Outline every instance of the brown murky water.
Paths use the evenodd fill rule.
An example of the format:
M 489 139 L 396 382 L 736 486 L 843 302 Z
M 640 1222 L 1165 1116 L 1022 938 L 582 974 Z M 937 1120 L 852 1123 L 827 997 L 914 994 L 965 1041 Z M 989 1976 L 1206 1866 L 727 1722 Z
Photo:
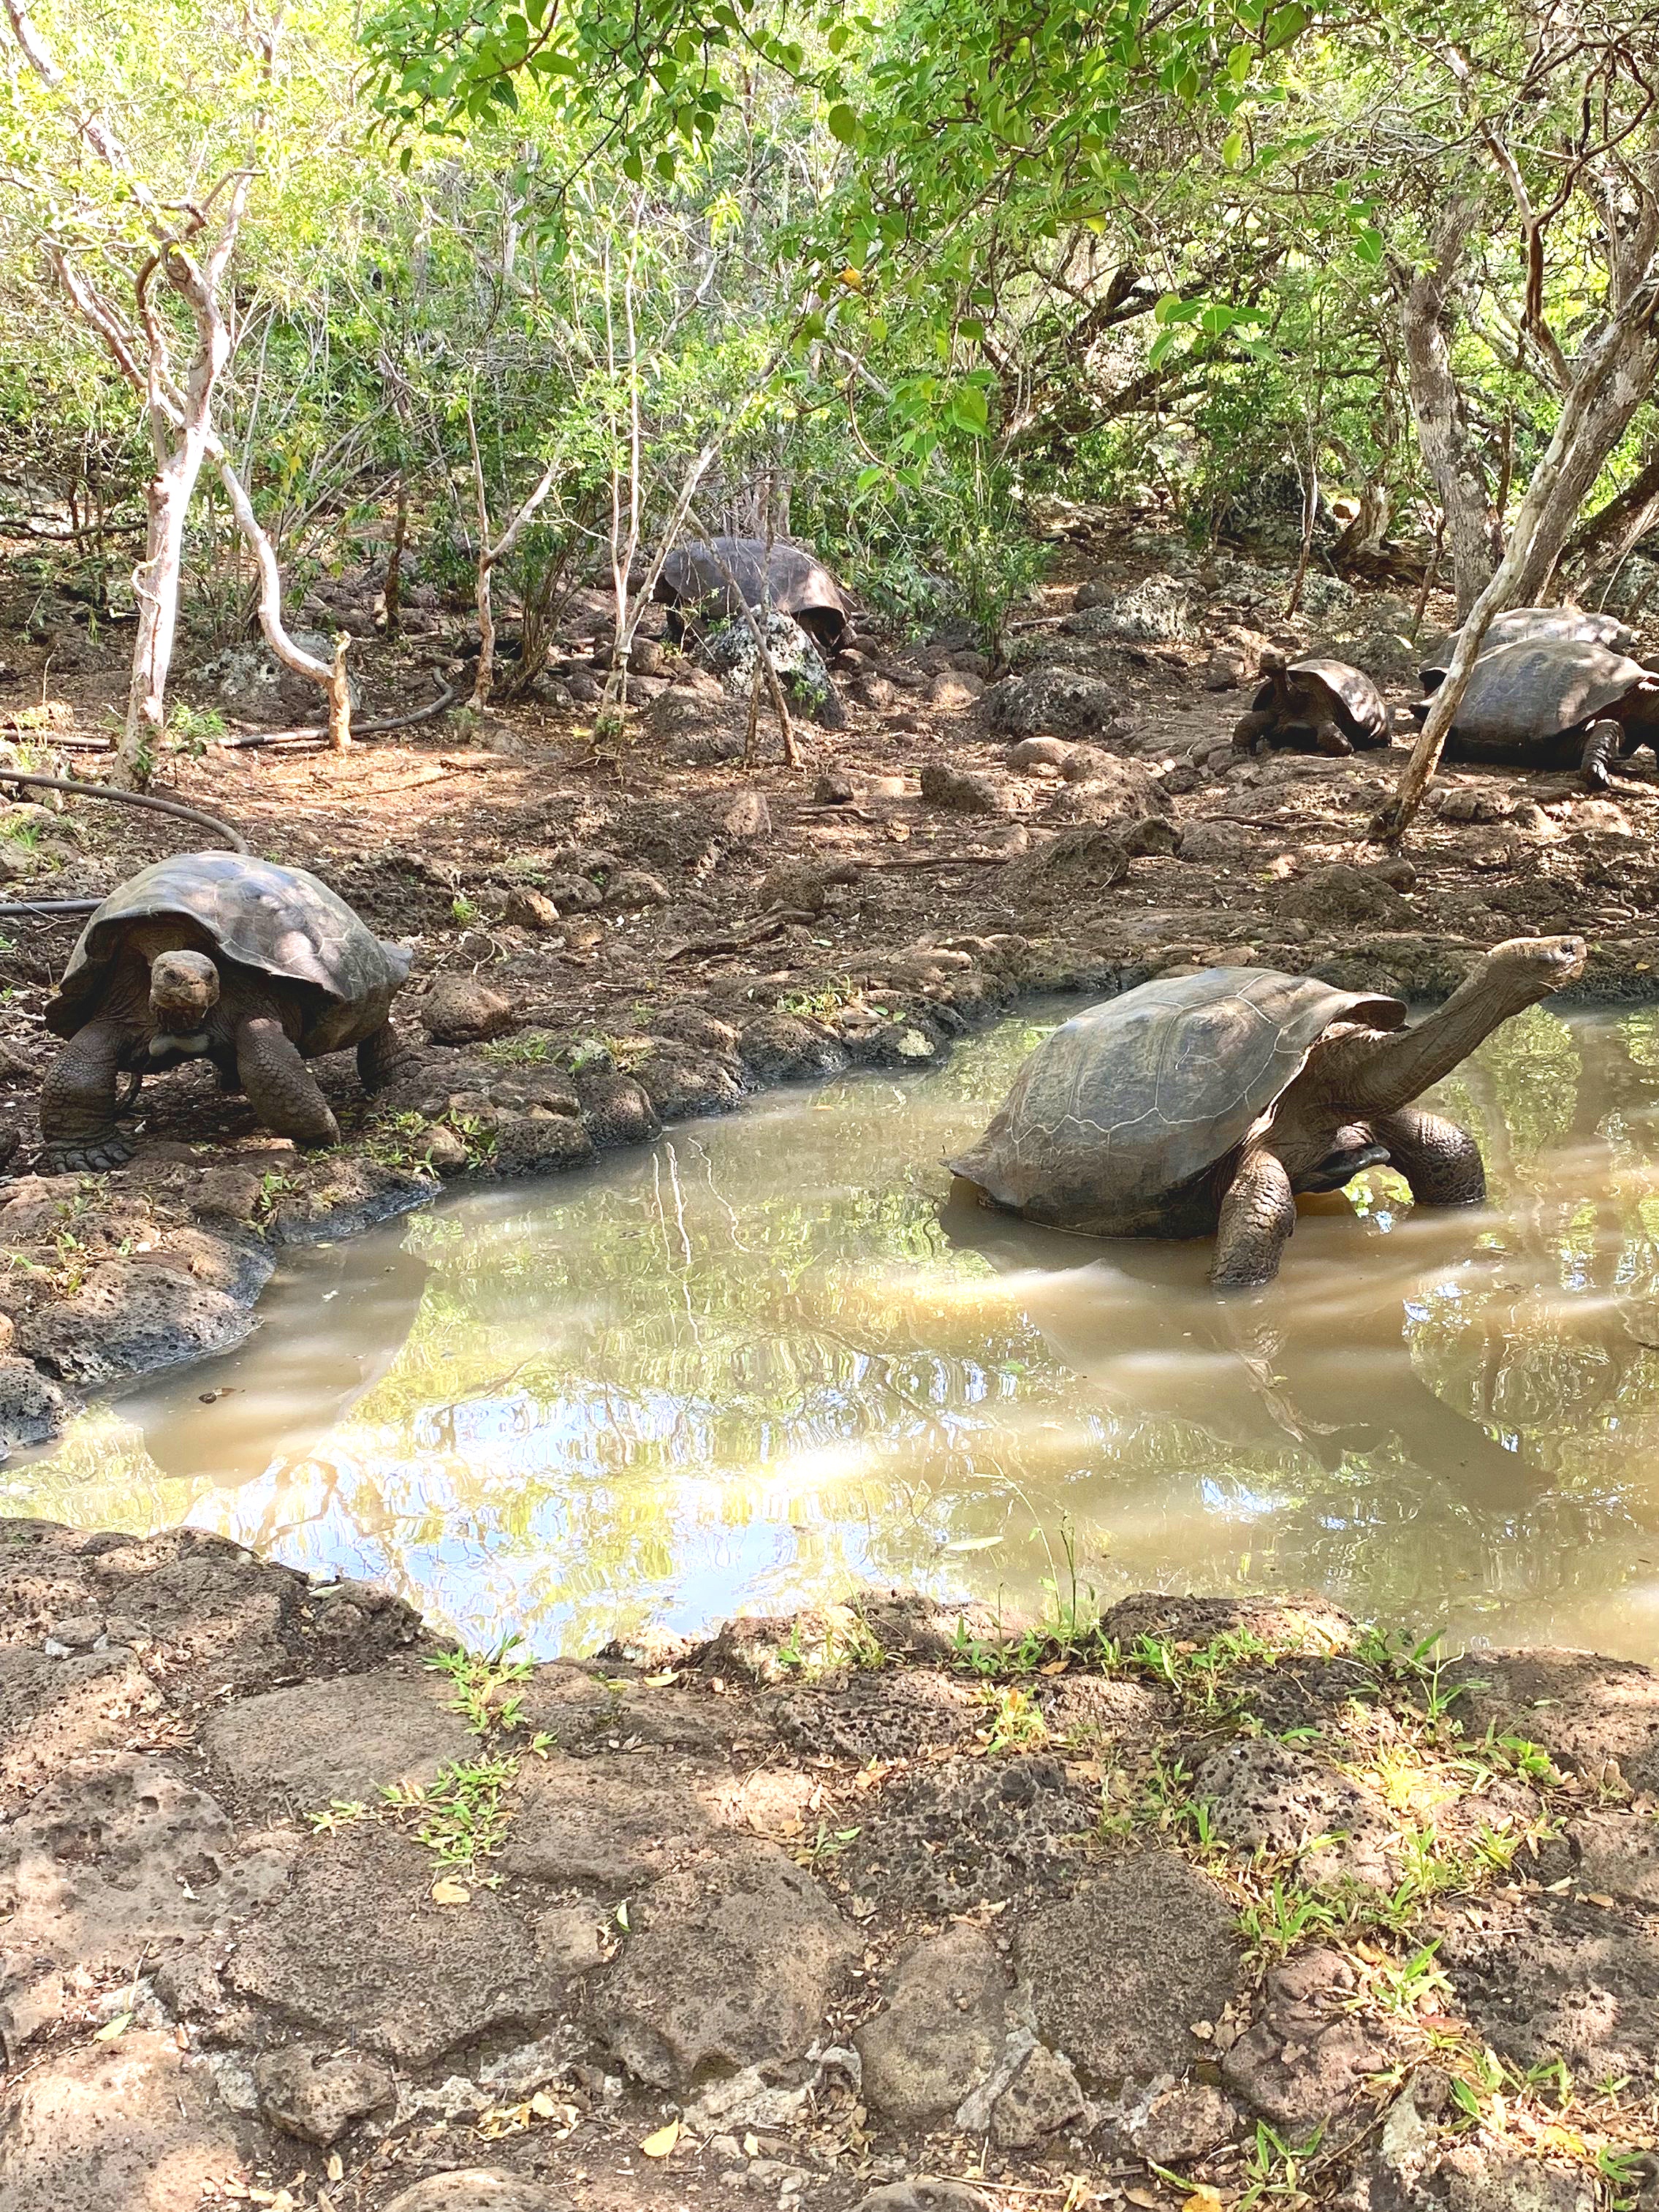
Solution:
M 379 1578 L 478 1644 L 516 1627 L 538 1652 L 586 1650 L 653 1619 L 685 1626 L 889 1583 L 1039 1607 L 1077 1583 L 1103 1603 L 1133 1588 L 1318 1588 L 1365 1617 L 1465 1639 L 1554 1641 L 1659 1657 L 1659 1013 L 1568 1020 L 1539 1009 L 1509 1026 L 1440 1096 L 1484 1141 L 1494 1201 L 1481 1213 L 1415 1214 L 1385 1174 L 1304 1213 L 1279 1285 L 1247 1300 L 1219 1301 L 1203 1285 L 1208 1249 L 1077 1241 L 950 1205 L 941 1156 L 978 1127 L 1048 1023 L 1018 1019 L 959 1049 L 943 1070 L 786 1092 L 572 1180 L 461 1197 L 370 1239 L 294 1261 L 265 1298 L 263 1328 L 241 1352 L 97 1407 L 51 1452 L 0 1471 L 0 1510 L 143 1530 L 187 1520 L 305 1568 Z

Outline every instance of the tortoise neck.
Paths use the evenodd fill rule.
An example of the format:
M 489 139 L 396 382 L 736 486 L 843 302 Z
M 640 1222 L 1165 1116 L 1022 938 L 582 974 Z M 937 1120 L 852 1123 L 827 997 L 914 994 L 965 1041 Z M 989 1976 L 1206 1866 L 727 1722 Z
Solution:
M 1349 1114 L 1365 1115 L 1396 1111 L 1449 1074 L 1505 1020 L 1549 994 L 1557 985 L 1533 969 L 1496 965 L 1489 960 L 1482 963 L 1442 1006 L 1412 1027 L 1392 1032 L 1363 1031 L 1334 1041 L 1316 1056 L 1320 1084 Z

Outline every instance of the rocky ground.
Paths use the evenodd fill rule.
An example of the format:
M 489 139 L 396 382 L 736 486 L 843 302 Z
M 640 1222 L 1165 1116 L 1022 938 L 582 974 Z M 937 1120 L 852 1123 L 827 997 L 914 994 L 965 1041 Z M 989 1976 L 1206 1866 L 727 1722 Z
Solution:
M 321 1585 L 191 1531 L 143 1540 L 13 1522 L 0 1530 L 0 2199 L 10 2212 L 180 2212 L 244 2203 L 312 2212 L 540 2212 L 758 2202 L 785 2212 L 1030 2212 L 1030 2208 L 1334 2206 L 1349 2212 L 1648 2212 L 1659 2190 L 1659 1674 L 1548 1650 L 1450 1662 L 1363 1634 L 1325 1604 L 1129 1598 L 1099 1621 L 999 1642 L 987 1621 L 896 1596 L 850 1613 L 737 1624 L 707 1642 L 536 1666 L 444 1648 L 400 1604 L 362 1585 Z
M 802 765 L 780 765 L 778 735 L 693 665 L 647 641 L 628 736 L 596 742 L 592 709 L 610 647 L 602 597 L 578 596 L 550 664 L 526 703 L 368 741 L 347 755 L 225 749 L 219 733 L 315 711 L 245 647 L 187 643 L 162 787 L 235 820 L 261 852 L 322 872 L 383 933 L 416 944 L 416 975 L 399 1003 L 420 1058 L 404 1083 L 367 1107 L 344 1060 L 325 1070 L 348 1142 L 320 1159 L 267 1138 L 204 1072 L 179 1072 L 148 1086 L 134 1164 L 105 1178 L 30 1176 L 37 1086 L 55 1048 L 40 1014 L 79 925 L 29 917 L 0 923 L 0 1139 L 18 1175 L 0 1194 L 0 1441 L 51 1435 L 77 1395 L 125 1374 L 234 1343 L 282 1242 L 337 1236 L 425 1198 L 439 1178 L 557 1171 L 687 1115 L 730 1109 L 757 1086 L 862 1063 L 925 1059 L 1030 989 L 1115 990 L 1172 967 L 1257 961 L 1425 998 L 1451 988 L 1479 951 L 1509 934 L 1573 927 L 1594 945 L 1581 996 L 1644 999 L 1653 985 L 1659 777 L 1645 757 L 1596 799 L 1558 774 L 1449 773 L 1402 854 L 1366 845 L 1363 831 L 1403 754 L 1236 760 L 1228 740 L 1262 646 L 1330 645 L 1376 672 L 1398 702 L 1413 696 L 1409 602 L 1312 572 L 1300 614 L 1285 618 L 1288 572 L 1231 553 L 1201 562 L 1170 534 L 1121 528 L 1058 546 L 1049 580 L 1012 624 L 1000 667 L 955 632 L 908 647 L 867 634 L 837 670 L 850 718 L 841 733 L 802 731 Z M 106 730 L 124 691 L 124 630 L 98 630 L 82 604 L 33 582 L 0 629 L 9 746 L 25 765 L 98 767 L 75 743 Z M 100 893 L 190 834 L 122 808 L 24 799 L 0 812 L 0 867 L 14 897 Z M 465 678 L 465 615 L 417 586 L 400 644 L 376 641 L 372 574 L 322 586 L 307 617 L 359 632 L 366 719 Z

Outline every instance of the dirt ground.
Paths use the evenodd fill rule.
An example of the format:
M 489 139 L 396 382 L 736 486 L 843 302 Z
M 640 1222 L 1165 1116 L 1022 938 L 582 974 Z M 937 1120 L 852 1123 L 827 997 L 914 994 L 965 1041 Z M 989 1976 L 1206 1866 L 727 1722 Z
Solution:
M 834 734 L 799 725 L 799 765 L 783 766 L 779 732 L 691 663 L 648 641 L 626 737 L 595 743 L 592 704 L 610 647 L 604 598 L 574 601 L 549 667 L 526 702 L 369 739 L 347 754 L 226 749 L 221 731 L 285 726 L 314 709 L 249 647 L 185 640 L 176 689 L 186 733 L 155 787 L 234 821 L 257 851 L 324 875 L 380 933 L 414 944 L 416 971 L 398 1005 L 420 1064 L 370 1107 L 343 1058 L 324 1069 L 348 1141 L 319 1158 L 270 1139 L 200 1070 L 157 1079 L 142 1095 L 133 1164 L 105 1177 L 31 1176 L 38 1085 L 56 1048 L 40 1015 L 79 924 L 28 917 L 0 924 L 0 1134 L 16 1179 L 1 1193 L 0 1436 L 37 1442 L 87 1387 L 235 1340 L 280 1241 L 336 1235 L 422 1200 L 438 1176 L 556 1171 L 689 1114 L 729 1109 L 756 1087 L 872 1060 L 926 1058 L 1030 989 L 1117 990 L 1168 969 L 1255 962 L 1423 999 L 1452 988 L 1479 951 L 1508 936 L 1572 928 L 1592 940 L 1580 997 L 1641 1000 L 1653 987 L 1659 773 L 1644 755 L 1599 799 L 1560 774 L 1451 769 L 1401 854 L 1363 842 L 1403 751 L 1237 759 L 1229 744 L 1264 646 L 1330 645 L 1374 672 L 1396 703 L 1416 696 L 1409 598 L 1310 574 L 1303 611 L 1287 621 L 1288 569 L 1239 554 L 1196 558 L 1170 532 L 1123 525 L 1066 538 L 994 668 L 960 630 L 905 646 L 869 626 L 836 669 L 848 725 Z M 107 732 L 125 696 L 124 639 L 64 594 L 35 586 L 5 605 L 0 736 L 34 767 L 96 775 L 98 756 L 71 743 Z M 0 815 L 0 865 L 12 898 L 103 895 L 144 861 L 190 843 L 189 830 L 95 802 L 23 798 Z M 467 612 L 417 586 L 398 644 L 375 636 L 376 577 L 368 571 L 320 587 L 304 618 L 357 631 L 363 720 L 429 699 L 444 677 L 466 686 Z M 1421 628 L 1426 641 L 1451 611 L 1437 597 Z
M 188 1530 L 143 1540 L 12 1522 L 0 1528 L 0 2198 L 11 2212 L 175 2212 L 249 2203 L 290 2212 L 630 2212 L 757 2201 L 784 2212 L 1028 2212 L 1030 2206 L 1425 2212 L 1650 2212 L 1659 2180 L 1659 1674 L 1572 1653 L 1489 1654 L 1453 1665 L 1364 1635 L 1322 1602 L 1128 1598 L 1094 1626 L 1021 1636 L 925 1601 L 872 1595 L 860 1610 L 735 1624 L 711 1639 L 537 1666 L 447 1654 L 400 1603 L 361 1584 L 318 1583 Z

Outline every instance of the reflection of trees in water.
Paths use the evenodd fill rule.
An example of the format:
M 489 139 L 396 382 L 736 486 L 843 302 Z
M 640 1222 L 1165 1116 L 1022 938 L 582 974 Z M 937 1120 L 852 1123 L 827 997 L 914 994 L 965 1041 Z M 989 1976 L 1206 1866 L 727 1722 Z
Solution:
M 1441 1395 L 1519 1438 L 1554 1480 L 1533 1535 L 1536 1547 L 1589 1540 L 1583 1516 L 1598 1517 L 1603 1528 L 1659 1526 L 1659 1498 L 1649 1471 L 1659 1435 L 1659 1079 L 1655 1016 L 1644 1012 L 1598 1026 L 1593 1041 L 1539 1007 L 1493 1037 L 1446 1094 L 1480 1137 L 1504 1222 L 1489 1243 L 1496 1261 L 1483 1282 L 1430 1291 L 1410 1328 L 1414 1355 Z

